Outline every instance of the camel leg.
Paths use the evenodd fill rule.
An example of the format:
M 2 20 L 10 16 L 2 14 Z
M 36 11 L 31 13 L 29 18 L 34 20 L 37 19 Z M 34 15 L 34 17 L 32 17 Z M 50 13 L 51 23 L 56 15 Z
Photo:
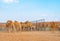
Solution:
M 13 26 L 14 32 L 16 32 L 16 29 L 14 25 Z

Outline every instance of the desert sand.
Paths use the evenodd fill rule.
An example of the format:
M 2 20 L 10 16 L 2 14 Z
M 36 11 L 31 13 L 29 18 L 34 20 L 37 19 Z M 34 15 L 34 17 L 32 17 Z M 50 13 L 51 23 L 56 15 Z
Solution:
M 34 32 L 20 32 L 8 33 L 4 33 L 0 32 L 0 41 L 60 41 L 60 32 L 56 31 L 55 32 L 49 31 L 38 31 L 40 32 L 36 31 Z

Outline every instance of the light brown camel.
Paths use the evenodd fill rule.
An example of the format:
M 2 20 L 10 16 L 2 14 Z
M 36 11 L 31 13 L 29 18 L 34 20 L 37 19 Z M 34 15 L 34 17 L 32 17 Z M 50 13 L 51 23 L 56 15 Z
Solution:
M 29 30 L 31 27 L 32 23 L 27 21 L 25 22 L 20 22 L 21 26 L 21 31 Z
M 17 30 L 16 29 L 13 22 L 10 20 L 8 20 L 6 24 L 6 28 L 8 28 L 8 32 L 12 32 Z
M 21 29 L 21 23 L 17 21 L 14 21 L 14 25 L 16 29 L 16 31 L 20 31 Z
M 30 31 L 32 26 L 32 23 L 28 21 L 27 21 L 23 23 L 23 27 L 25 31 L 26 30 Z

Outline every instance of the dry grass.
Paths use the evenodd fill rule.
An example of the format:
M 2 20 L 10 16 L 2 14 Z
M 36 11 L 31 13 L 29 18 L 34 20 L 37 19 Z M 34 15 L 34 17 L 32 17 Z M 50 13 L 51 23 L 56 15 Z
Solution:
M 53 32 L 45 31 L 42 31 L 38 32 L 24 32 L 12 33 L 4 33 L 0 32 L 0 41 L 60 41 L 60 32 Z

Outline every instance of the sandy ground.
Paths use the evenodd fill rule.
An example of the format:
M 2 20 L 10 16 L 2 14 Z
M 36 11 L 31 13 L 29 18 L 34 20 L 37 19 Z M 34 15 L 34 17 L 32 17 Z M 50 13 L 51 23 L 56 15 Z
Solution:
M 58 32 L 53 32 L 49 31 L 51 32 L 47 31 L 42 31 L 38 32 L 24 32 L 12 33 L 4 33 L 0 32 L 0 41 L 60 41 L 60 32 L 56 31 Z

